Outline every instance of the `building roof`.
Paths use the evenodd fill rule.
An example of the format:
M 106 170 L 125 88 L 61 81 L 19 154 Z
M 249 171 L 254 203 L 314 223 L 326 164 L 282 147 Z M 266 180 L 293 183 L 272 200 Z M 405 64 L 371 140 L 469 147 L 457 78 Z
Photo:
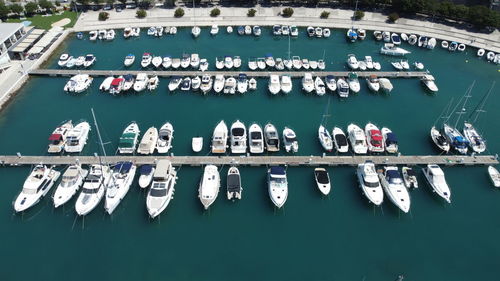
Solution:
M 25 26 L 21 23 L 0 23 L 0 43 L 2 43 L 7 39 L 12 36 L 15 32 L 24 27 Z

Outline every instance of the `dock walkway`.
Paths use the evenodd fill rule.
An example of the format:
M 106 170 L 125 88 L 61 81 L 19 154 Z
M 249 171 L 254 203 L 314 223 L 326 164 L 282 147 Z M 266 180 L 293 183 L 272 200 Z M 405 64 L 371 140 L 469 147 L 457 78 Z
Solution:
M 104 163 L 112 164 L 122 161 L 131 161 L 138 165 L 147 164 L 154 164 L 161 159 L 168 159 L 176 166 L 198 166 L 211 164 L 218 165 L 236 165 L 253 166 L 278 165 L 301 166 L 316 166 L 320 165 L 335 166 L 355 166 L 368 160 L 372 161 L 378 165 L 419 165 L 434 164 L 451 166 L 452 165 L 495 165 L 499 163 L 497 157 L 489 155 L 473 156 L 450 155 L 404 156 L 387 156 L 383 155 L 377 156 L 236 156 L 129 156 L 110 156 L 106 157 L 86 156 L 0 156 L 0 164 L 13 166 L 42 164 L 51 165 L 67 165 L 77 163 L 88 165 L 93 164 L 97 164 L 100 160 Z

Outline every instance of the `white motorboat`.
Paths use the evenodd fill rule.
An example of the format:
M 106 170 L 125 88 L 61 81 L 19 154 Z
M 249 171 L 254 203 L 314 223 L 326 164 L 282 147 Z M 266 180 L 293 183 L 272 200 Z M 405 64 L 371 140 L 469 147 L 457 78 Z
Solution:
M 136 171 L 137 167 L 131 162 L 118 162 L 113 168 L 111 174 L 111 178 L 106 188 L 105 207 L 106 212 L 111 215 L 119 204 L 123 199 L 128 192 L 135 176 Z
M 404 184 L 406 188 L 418 188 L 418 183 L 416 175 L 413 169 L 409 167 L 405 166 L 403 167 L 402 168 L 402 172 Z
M 400 61 L 394 61 L 396 62 L 391 62 L 391 64 L 395 69 L 399 70 L 403 70 L 403 66 L 402 66 Z
M 415 45 L 417 43 L 418 39 L 417 35 L 413 34 L 411 34 L 408 38 L 408 43 L 411 45 Z
M 452 41 L 449 45 L 448 50 L 452 52 L 456 51 L 458 47 L 458 42 Z
M 288 36 L 290 32 L 289 26 L 285 25 L 281 26 L 281 34 L 284 36 Z
M 389 93 L 393 90 L 393 86 L 389 79 L 387 78 L 379 78 L 379 82 L 380 88 L 384 93 Z
M 123 33 L 123 37 L 126 39 L 132 36 L 132 28 L 130 27 L 126 27 L 125 29 L 124 27 Z
M 35 166 L 26 179 L 24 183 L 21 191 L 13 203 L 14 210 L 17 212 L 22 212 L 33 206 L 39 202 L 49 191 L 61 173 L 57 171 L 44 165 L 39 164 Z
M 95 63 L 96 59 L 96 57 L 92 54 L 87 54 L 84 58 L 83 66 L 86 68 L 90 67 L 91 66 Z
M 464 122 L 463 133 L 464 136 L 467 140 L 472 150 L 476 153 L 481 153 L 485 151 L 486 149 L 486 143 L 485 141 L 478 132 L 475 128 L 472 123 L 468 122 Z
M 351 72 L 348 77 L 347 80 L 347 82 L 349 86 L 349 88 L 352 92 L 357 93 L 360 91 L 360 85 L 357 73 L 353 72 Z
M 323 37 L 328 38 L 329 38 L 331 34 L 331 30 L 328 28 L 324 28 L 322 34 L 323 32 Z
M 320 27 L 316 27 L 315 30 L 315 37 L 319 38 L 323 37 L 323 29 Z
M 172 165 L 170 161 L 165 159 L 158 160 L 158 162 L 155 170 L 153 176 L 153 181 L 150 189 L 147 196 L 146 202 L 146 206 L 149 214 L 151 218 L 155 218 L 163 212 L 173 198 L 177 176 L 175 169 Z
M 182 82 L 182 77 L 178 76 L 173 76 L 169 82 L 168 88 L 170 92 L 177 90 Z
M 104 165 L 96 164 L 91 166 L 88 174 L 84 181 L 83 185 L 82 190 L 77 199 L 75 205 L 75 210 L 78 215 L 84 216 L 91 212 L 99 203 L 102 199 L 104 195 L 106 186 L 107 186 L 111 177 L 111 174 L 108 166 Z
M 110 76 L 106 78 L 105 78 L 101 84 L 100 83 L 99 90 L 102 91 L 109 91 L 110 87 L 111 89 L 111 85 L 112 81 L 116 78 L 114 76 Z
M 179 58 L 172 58 L 171 67 L 174 69 L 178 69 L 181 65 L 181 59 Z
M 159 80 L 158 76 L 154 75 L 148 79 L 147 89 L 150 91 L 156 90 L 157 89 L 159 84 Z
M 385 149 L 384 144 L 384 139 L 382 134 L 376 125 L 372 124 L 373 123 L 368 123 L 365 127 L 365 134 L 367 139 L 368 149 L 370 152 L 375 153 L 380 153 L 384 152 Z
M 93 81 L 93 78 L 87 74 L 78 74 L 69 79 L 68 81 L 64 87 L 64 91 L 68 92 L 81 93 L 85 91 L 89 88 Z
M 391 36 L 391 42 L 395 45 L 399 45 L 401 44 L 401 40 L 400 36 L 396 33 L 392 33 Z
M 281 208 L 285 203 L 287 199 L 288 193 L 288 186 L 287 182 L 286 169 L 280 166 L 271 166 L 268 171 L 268 190 L 270 198 L 273 203 L 277 208 Z
M 383 137 L 383 141 L 385 148 L 385 150 L 389 153 L 398 153 L 398 141 L 396 136 L 389 128 L 385 127 L 384 126 L 381 130 L 381 132 Z
M 436 193 L 445 200 L 449 203 L 451 203 L 451 192 L 447 183 L 445 179 L 444 173 L 438 165 L 434 164 L 429 164 L 424 168 L 422 168 L 424 175 L 428 182 Z
M 352 123 L 347 127 L 347 129 L 348 135 L 351 146 L 355 154 L 366 154 L 368 150 L 368 145 L 366 140 L 366 136 L 363 130 L 358 126 Z
M 56 208 L 68 202 L 77 192 L 82 185 L 84 180 L 88 173 L 88 170 L 82 169 L 80 165 L 73 164 L 69 166 L 63 174 L 61 181 L 57 187 L 52 197 L 54 206 Z
M 479 50 L 478 48 L 477 55 L 479 57 L 480 57 L 484 56 L 485 53 L 485 49 L 481 48 Z
M 199 137 L 193 137 L 192 140 L 192 148 L 193 152 L 200 152 L 202 150 L 203 146 L 203 137 Z
M 208 93 L 212 88 L 213 83 L 212 79 L 210 75 L 204 74 L 201 79 L 200 89 L 203 93 L 204 94 Z
M 332 139 L 335 146 L 335 149 L 340 153 L 347 153 L 349 149 L 347 138 L 345 134 L 342 129 L 338 127 L 334 127 L 332 131 Z
M 365 71 L 367 68 L 366 62 L 362 61 L 359 61 L 359 70 Z
M 270 77 L 268 87 L 269 92 L 274 95 L 278 94 L 281 90 L 281 87 L 279 75 L 272 74 Z
M 106 34 L 106 40 L 109 41 L 113 40 L 115 37 L 115 32 L 112 28 L 111 30 L 108 30 Z
M 302 68 L 302 61 L 299 56 L 293 56 L 292 59 L 292 64 L 294 69 L 298 70 Z
M 359 63 L 357 59 L 354 54 L 349 54 L 348 57 L 347 61 L 347 65 L 353 70 L 355 70 L 359 68 Z
M 373 66 L 375 70 L 381 70 L 381 64 L 378 62 L 373 62 Z
M 208 66 L 209 66 L 208 60 L 203 58 L 204 59 L 200 59 L 199 68 L 199 70 L 203 72 L 204 71 L 208 70 Z
M 398 47 L 391 43 L 387 43 L 383 46 L 381 47 L 380 52 L 382 54 L 394 56 L 402 56 L 412 53 L 402 48 Z
M 67 135 L 66 139 L 66 143 L 64 147 L 65 152 L 70 153 L 78 153 L 82 151 L 87 141 L 90 128 L 90 124 L 84 121 L 79 123 L 70 130 Z
M 145 133 L 142 138 L 137 149 L 137 153 L 140 154 L 145 155 L 152 154 L 154 151 L 157 143 L 158 137 L 158 130 L 154 127 L 150 127 Z
M 292 82 L 291 77 L 288 75 L 282 75 L 281 78 L 281 91 L 286 94 L 290 93 L 292 90 L 293 85 Z
M 445 134 L 443 133 L 434 126 L 433 126 L 430 131 L 430 135 L 432 140 L 437 147 L 443 151 L 447 153 L 450 149 L 450 144 L 445 136 Z
M 326 152 L 331 152 L 333 149 L 333 141 L 331 136 L 328 130 L 321 124 L 318 129 L 318 138 L 323 148 Z
M 423 70 L 424 68 L 424 67 L 423 63 L 419 62 L 414 62 L 414 67 L 418 70 Z
M 188 54 L 183 54 L 181 59 L 180 62 L 180 67 L 184 69 L 188 68 L 191 64 L 191 56 Z
M 157 32 L 156 28 L 154 27 L 150 27 L 149 29 L 148 27 L 147 35 L 152 36 L 154 36 Z
M 191 81 L 191 85 L 192 89 L 196 91 L 200 89 L 201 85 L 201 78 L 198 76 L 194 76 L 196 77 L 193 77 Z
M 395 205 L 405 213 L 409 213 L 411 203 L 409 194 L 403 183 L 403 180 L 398 170 L 397 166 L 385 166 L 382 171 L 378 174 L 383 188 L 384 188 L 386 194 L 393 203 Z
M 302 79 L 302 87 L 305 92 L 310 93 L 314 90 L 315 86 L 315 84 L 311 73 L 306 72 L 305 74 L 304 72 L 304 76 Z
M 373 60 L 371 56 L 365 56 L 365 61 L 364 61 L 366 65 L 367 70 L 368 69 L 372 69 L 374 68 L 373 64 Z
M 196 38 L 200 35 L 201 32 L 201 28 L 197 26 L 193 26 L 191 31 L 192 35 Z
M 487 61 L 488 60 L 490 62 L 494 60 L 496 56 L 494 52 L 490 51 L 486 54 Z
M 89 34 L 89 40 L 92 41 L 96 41 L 98 37 L 98 31 L 94 30 L 92 31 L 90 31 Z
M 405 70 L 409 70 L 410 67 L 408 61 L 406 60 L 401 60 L 400 63 L 403 69 Z
M 368 85 L 368 88 L 374 92 L 378 92 L 380 88 L 379 80 L 376 75 L 371 75 L 370 77 L 366 78 L 366 81 Z
M 211 35 L 214 35 L 218 34 L 219 30 L 219 27 L 216 25 L 212 25 L 210 32 Z
M 262 129 L 259 124 L 254 123 L 249 127 L 248 132 L 248 141 L 250 153 L 263 153 L 264 151 L 264 138 Z
M 131 122 L 124 130 L 119 140 L 118 149 L 119 153 L 122 154 L 131 154 L 135 152 L 140 132 L 138 124 L 135 122 Z
M 172 65 L 172 60 L 171 56 L 164 56 L 163 59 L 162 63 L 162 67 L 165 69 L 169 69 Z
M 325 62 L 323 59 L 319 59 L 318 62 L 318 68 L 321 70 L 325 70 L 326 67 Z
M 452 127 L 447 124 L 443 124 L 443 130 L 446 137 L 451 147 L 461 154 L 467 154 L 468 150 L 468 142 L 457 129 Z
M 162 64 L 163 62 L 163 58 L 160 56 L 154 56 L 152 59 L 152 64 L 155 68 L 159 68 Z
M 143 165 L 140 167 L 139 176 L 138 182 L 140 187 L 143 188 L 144 188 L 148 187 L 153 179 L 153 176 L 156 168 L 151 165 L 145 164 L 147 165 Z
M 282 30 L 280 25 L 275 25 L 272 27 L 273 35 L 277 36 L 275 35 L 282 35 Z
M 387 42 L 391 42 L 391 33 L 387 31 L 383 31 L 385 32 L 382 32 L 382 37 L 384 42 L 389 43 Z
M 153 57 L 152 56 L 150 53 L 144 53 L 141 60 L 141 67 L 145 68 L 149 66 L 152 62 Z
M 291 26 L 290 27 L 290 35 L 293 37 L 298 37 L 299 31 L 297 27 L 298 26 L 293 25 Z
M 383 39 L 382 31 L 374 31 L 373 34 L 376 40 L 379 41 Z
M 370 202 L 377 206 L 379 206 L 383 203 L 384 195 L 382 187 L 376 171 L 375 166 L 373 162 L 369 160 L 365 161 L 366 162 L 358 165 L 356 174 L 357 174 L 359 185 L 362 190 L 364 194 Z
M 177 32 L 177 27 L 176 26 L 172 26 L 171 28 L 170 26 L 170 33 L 171 35 L 175 35 Z
M 146 89 L 147 85 L 148 85 L 149 79 L 146 73 L 138 73 L 136 77 L 136 79 L 133 86 L 134 91 L 139 92 L 140 92 Z
M 278 132 L 276 128 L 273 124 L 269 123 L 265 125 L 264 132 L 264 137 L 266 148 L 268 152 L 275 152 L 279 151 L 280 147 L 280 144 Z
M 85 57 L 81 56 L 80 56 L 76 58 L 75 65 L 77 67 L 79 67 L 83 65 L 85 60 Z
M 302 61 L 302 68 L 306 69 L 306 70 L 310 68 L 310 64 L 308 59 L 307 58 L 303 58 Z
M 340 76 L 337 80 L 337 92 L 340 98 L 347 98 L 349 95 L 349 84 L 341 77 Z
M 233 32 L 233 27 L 231 26 L 227 26 L 226 31 L 229 35 L 230 34 Z
M 405 33 L 401 33 L 400 36 L 402 41 L 406 41 L 404 42 L 408 41 L 408 35 Z
M 252 30 L 251 26 L 247 25 L 243 28 L 243 33 L 246 35 L 250 35 L 252 34 Z
M 457 46 L 457 50 L 462 52 L 465 51 L 466 47 L 466 45 L 462 43 L 459 43 L 458 48 Z
M 124 62 L 124 66 L 127 67 L 132 65 L 135 61 L 135 55 L 131 54 L 129 54 L 125 57 Z
M 248 64 L 249 69 L 252 70 L 256 70 L 258 68 L 256 59 L 249 59 Z
M 429 38 L 425 36 L 419 36 L 417 46 L 418 44 L 418 47 L 426 48 L 428 43 Z
M 447 49 L 449 48 L 449 42 L 444 40 L 442 41 L 441 42 L 441 46 L 442 48 Z
M 430 38 L 427 43 L 426 49 L 427 48 L 428 49 L 434 49 L 437 43 L 437 40 L 434 38 Z
M 99 30 L 98 33 L 98 38 L 99 40 L 103 40 L 106 39 L 107 31 L 108 30 Z
M 199 198 L 206 211 L 210 206 L 216 199 L 219 192 L 220 186 L 220 177 L 219 172 L 216 166 L 212 165 L 208 165 L 204 167 L 204 171 L 199 187 Z
M 229 77 L 225 80 L 224 87 L 224 88 L 223 92 L 226 94 L 235 94 L 236 92 L 237 82 L 235 78 L 233 77 Z
M 494 187 L 500 187 L 500 173 L 495 167 L 491 166 L 489 166 L 488 169 L 488 173 L 491 181 Z
M 268 54 L 265 56 L 265 60 L 266 66 L 271 68 L 275 67 L 276 63 L 272 55 L 271 54 Z
M 349 30 L 348 28 L 346 35 L 349 41 L 351 42 L 355 42 L 357 40 L 358 36 L 358 34 L 354 28 L 350 28 Z
M 246 153 L 247 145 L 246 140 L 247 142 L 247 137 L 246 128 L 244 124 L 240 121 L 238 120 L 232 124 L 230 131 L 231 132 L 230 139 L 230 143 L 231 151 L 233 154 L 237 154 Z
M 255 78 L 251 78 L 249 81 L 249 90 L 256 90 L 257 88 L 257 80 Z
M 62 152 L 66 143 L 68 134 L 73 127 L 72 120 L 67 120 L 69 121 L 65 121 L 55 129 L 49 137 L 48 152 L 49 153 L 58 153 Z
M 360 40 L 364 40 L 366 37 L 366 31 L 363 29 L 358 29 L 357 31 L 358 37 Z
M 156 37 L 160 37 L 162 36 L 164 31 L 164 27 L 160 26 L 157 26 L 156 29 L 155 35 Z M 168 34 L 167 32 L 166 34 Z
M 168 152 L 172 146 L 173 135 L 174 131 L 173 127 L 170 122 L 165 122 L 167 123 L 163 124 L 159 131 L 156 145 L 156 149 L 158 153 L 168 153 Z
M 432 92 L 437 92 L 438 90 L 438 88 L 436 84 L 435 83 L 435 79 L 432 75 L 428 74 L 425 74 L 421 79 L 422 84 L 425 85 L 428 90 Z
M 122 91 L 124 84 L 125 80 L 122 75 L 121 77 L 115 78 L 113 79 L 110 86 L 109 91 L 110 94 L 114 95 L 118 94 Z
M 315 33 L 315 31 L 314 27 L 310 26 L 308 26 L 306 30 L 309 37 L 314 37 Z
M 285 69 L 285 67 L 284 62 L 282 58 L 276 58 L 275 62 L 275 66 L 276 70 L 277 70 L 281 71 Z
M 225 79 L 223 75 L 219 74 L 218 73 L 215 77 L 214 83 L 213 84 L 213 88 L 216 93 L 221 93 L 224 88 L 225 83 Z
M 191 84 L 192 82 L 190 77 L 184 77 L 182 80 L 182 82 L 180 86 L 180 90 L 185 91 L 189 91 L 191 88 Z
M 214 130 L 212 138 L 212 144 L 211 149 L 212 153 L 225 153 L 227 148 L 228 133 L 228 129 L 224 121 L 222 119 L 217 125 Z
M 337 84 L 334 76 L 332 75 L 327 75 L 325 79 L 326 85 L 329 91 L 334 92 L 335 92 L 337 88 Z
M 314 88 L 317 95 L 322 96 L 326 93 L 326 89 L 325 84 L 322 79 L 318 76 L 317 76 L 314 81 Z
M 232 69 L 234 65 L 234 64 L 233 60 L 231 56 L 225 56 L 224 59 L 224 67 L 228 69 Z
M 242 63 L 242 61 L 240 57 L 238 56 L 234 56 L 232 60 L 233 62 L 233 67 L 236 68 L 240 68 L 240 67 Z
M 233 166 L 229 168 L 227 176 L 227 196 L 228 200 L 239 199 L 241 199 L 242 192 L 241 179 L 240 173 L 238 169 L 238 168 Z
M 68 61 L 70 56 L 66 53 L 64 53 L 59 57 L 58 64 L 60 67 L 64 67 Z
M 297 138 L 295 132 L 291 129 L 287 127 L 285 127 L 283 131 L 283 144 L 285 148 L 286 152 L 291 152 L 295 153 L 298 152 L 299 147 Z
M 322 194 L 326 196 L 330 193 L 331 189 L 331 185 L 329 175 L 325 168 L 314 168 L 314 173 L 316 184 L 319 190 Z
M 246 74 L 240 73 L 242 74 L 239 74 L 237 82 L 237 91 L 242 94 L 246 93 L 248 89 L 248 78 Z

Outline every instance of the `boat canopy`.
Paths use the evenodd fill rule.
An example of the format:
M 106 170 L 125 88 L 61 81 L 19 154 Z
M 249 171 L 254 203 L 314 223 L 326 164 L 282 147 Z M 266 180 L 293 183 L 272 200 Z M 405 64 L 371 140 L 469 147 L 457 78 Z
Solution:
M 134 139 L 132 138 L 120 138 L 119 145 L 120 148 L 130 148 L 134 147 Z
M 316 176 L 317 180 L 320 184 L 329 184 L 329 180 L 328 173 L 325 171 L 315 171 Z
M 357 37 L 357 33 L 353 30 L 355 29 L 350 29 L 348 35 L 350 37 Z
M 132 166 L 132 162 L 119 162 L 113 167 L 114 172 L 128 173 L 130 170 Z
M 229 174 L 227 178 L 227 187 L 228 191 L 238 191 L 241 189 L 240 182 L 240 175 L 238 174 Z
M 50 141 L 61 140 L 63 139 L 61 138 L 63 138 L 61 134 L 51 134 L 49 138 Z
M 398 171 L 396 170 L 387 170 L 386 174 L 387 178 L 389 178 L 391 182 L 391 183 L 396 182 L 398 182 L 393 180 L 395 179 L 399 179 L 400 177 L 400 175 Z
M 270 169 L 270 173 L 276 175 L 285 175 L 286 173 L 285 168 L 280 166 L 272 166 Z
M 149 165 L 145 164 L 147 165 L 142 165 L 140 170 L 140 174 L 142 175 L 146 175 L 151 173 L 153 167 L 150 165 Z
M 335 137 L 335 140 L 338 145 L 339 146 L 343 146 L 347 145 L 347 137 L 346 139 L 345 135 L 339 134 L 337 134 L 333 137 Z
M 118 86 L 123 80 L 123 78 L 116 78 L 112 80 L 111 86 Z
M 396 135 L 393 133 L 388 133 L 386 136 L 386 143 L 389 144 L 397 144 L 398 142 Z
M 232 131 L 232 135 L 235 136 L 243 136 L 245 131 L 245 129 L 244 128 L 240 128 L 236 127 L 238 128 L 233 128 Z
M 372 140 L 379 141 L 383 140 L 382 139 L 382 136 L 379 130 L 371 130 L 370 132 Z

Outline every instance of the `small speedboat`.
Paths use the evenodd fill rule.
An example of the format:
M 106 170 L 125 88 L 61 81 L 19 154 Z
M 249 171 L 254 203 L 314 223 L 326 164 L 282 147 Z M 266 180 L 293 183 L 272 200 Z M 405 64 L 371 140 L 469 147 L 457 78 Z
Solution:
M 405 166 L 401 168 L 403 169 L 402 170 L 403 180 L 406 188 L 418 188 L 418 183 L 417 179 L 416 174 L 412 168 Z
M 282 35 L 282 30 L 280 25 L 274 25 L 272 28 L 273 35 Z
M 318 76 L 317 76 L 314 81 L 314 88 L 317 95 L 322 96 L 326 93 L 326 89 L 325 84 L 322 79 Z
M 181 87 L 180 85 L 180 90 L 185 91 L 189 91 L 191 88 L 191 82 L 192 82 L 190 77 L 184 77 L 182 80 Z
M 240 121 L 236 120 L 232 125 L 230 129 L 230 143 L 231 153 L 236 154 L 241 154 L 246 153 L 247 147 L 247 133 L 245 125 Z
M 17 212 L 22 212 L 33 206 L 39 202 L 49 191 L 61 173 L 57 171 L 44 165 L 39 164 L 35 166 L 26 179 L 24 183 L 21 191 L 13 203 L 14 210 Z
M 432 92 L 437 92 L 438 90 L 438 88 L 436 84 L 435 83 L 435 79 L 432 75 L 428 74 L 425 74 L 421 79 L 422 84 L 425 85 L 428 90 Z
M 321 193 L 325 196 L 329 194 L 331 189 L 331 185 L 329 175 L 325 168 L 315 168 L 314 171 L 315 180 L 318 188 Z
M 84 180 L 88 173 L 88 170 L 82 169 L 80 165 L 73 164 L 69 166 L 63 174 L 62 179 L 55 191 L 52 197 L 53 201 L 54 207 L 57 208 L 62 205 L 69 201 L 77 192 L 82 185 Z
M 347 83 L 343 77 L 338 77 L 337 82 L 337 92 L 340 98 L 347 98 L 349 95 L 349 84 Z
M 399 45 L 401 44 L 401 40 L 400 36 L 396 33 L 392 33 L 391 36 L 391 40 L 394 45 Z
M 278 132 L 276 128 L 273 124 L 269 123 L 265 125 L 264 132 L 264 137 L 266 148 L 268 152 L 275 152 L 279 151 L 280 147 L 280 144 Z
M 458 43 L 454 41 L 450 43 L 448 49 L 448 50 L 453 52 L 457 50 L 458 46 Z
M 238 169 L 238 168 L 233 166 L 229 168 L 226 181 L 227 183 L 227 196 L 228 200 L 239 199 L 241 199 L 242 192 L 241 179 L 240 173 Z
M 243 30 L 245 35 L 250 35 L 252 34 L 252 30 L 251 26 L 247 25 L 243 28 L 245 29 Z
M 299 31 L 297 27 L 298 26 L 293 25 L 291 26 L 290 27 L 290 35 L 293 37 L 297 37 L 299 33 Z
M 59 58 L 58 64 L 60 67 L 64 67 L 68 61 L 70 57 L 67 53 L 63 53 Z
M 323 36 L 323 29 L 320 27 L 316 27 L 315 30 L 315 37 L 320 38 Z
M 307 72 L 305 74 L 304 72 L 304 77 L 302 79 L 302 86 L 303 90 L 307 93 L 311 93 L 314 89 L 315 87 L 315 83 L 312 77 L 312 74 Z
M 385 148 L 385 150 L 389 153 L 397 153 L 398 151 L 398 141 L 396 136 L 389 128 L 385 127 L 384 126 L 381 130 L 383 137 L 383 141 Z
M 210 75 L 204 74 L 201 79 L 200 89 L 204 95 L 205 94 L 207 93 L 212 89 L 213 83 L 212 79 Z
M 393 90 L 393 86 L 389 79 L 387 78 L 379 78 L 379 82 L 380 88 L 384 93 L 389 93 Z
M 366 31 L 363 29 L 358 29 L 357 32 L 358 37 L 360 40 L 364 40 L 366 37 Z
M 318 131 L 318 138 L 323 148 L 326 152 L 331 152 L 333 149 L 333 141 L 331 136 L 328 130 L 322 125 L 320 125 Z
M 235 94 L 236 92 L 237 82 L 235 78 L 233 77 L 228 77 L 225 81 L 224 86 L 223 93 L 228 94 Z
M 228 130 L 227 126 L 223 120 L 218 123 L 213 132 L 211 150 L 212 153 L 225 153 L 227 148 L 228 134 Z
M 250 78 L 248 85 L 249 90 L 256 90 L 257 88 L 257 80 L 254 78 Z
M 451 192 L 446 182 L 443 170 L 438 165 L 434 164 L 429 164 L 424 168 L 422 170 L 425 177 L 435 192 L 449 203 L 451 203 Z
M 355 56 L 356 55 L 350 54 L 348 56 L 347 63 L 350 69 L 355 70 L 359 68 L 359 63 Z
M 144 53 L 142 57 L 141 64 L 142 67 L 144 68 L 148 67 L 151 63 L 153 58 L 151 54 L 149 53 Z
M 418 61 L 414 62 L 414 65 L 415 69 L 419 70 L 423 70 L 424 68 L 424 64 L 420 62 L 416 62 Z
M 282 76 L 281 77 L 281 91 L 286 94 L 290 93 L 292 89 L 293 86 L 291 78 L 289 75 L 284 75 Z
M 478 48 L 477 55 L 479 57 L 480 57 L 484 56 L 485 52 L 485 49 L 481 49 L 483 48 L 479 49 Z
M 325 84 L 329 91 L 334 92 L 335 92 L 337 88 L 337 84 L 334 76 L 332 75 L 327 75 L 325 79 Z
M 223 91 L 225 83 L 225 78 L 223 75 L 219 74 L 217 74 L 213 83 L 213 88 L 216 93 L 219 93 Z
M 294 69 L 298 70 L 302 68 L 302 61 L 299 56 L 293 56 L 292 59 L 292 64 Z
M 139 174 L 139 178 L 138 182 L 140 187 L 143 188 L 145 188 L 149 186 L 150 185 L 153 178 L 153 175 L 155 171 L 155 167 L 154 167 L 151 165 L 145 164 L 147 165 L 142 165 L 140 168 Z
M 245 33 L 245 27 L 243 26 L 239 26 L 237 29 L 238 34 L 240 35 L 244 35 Z
M 331 34 L 331 30 L 328 28 L 324 28 L 323 31 L 323 37 L 328 38 L 329 38 Z
M 285 147 L 286 152 L 294 152 L 294 153 L 298 152 L 299 145 L 298 144 L 297 138 L 295 132 L 291 129 L 287 127 L 285 127 L 283 131 L 283 143 Z
M 210 32 L 211 35 L 215 35 L 218 34 L 219 30 L 218 26 L 216 25 L 212 25 Z
M 338 127 L 334 127 L 332 131 L 332 139 L 335 146 L 335 149 L 340 153 L 347 153 L 349 149 L 347 138 L 345 134 L 342 129 Z
M 178 89 L 180 85 L 182 82 L 182 77 L 178 76 L 173 76 L 169 82 L 168 87 L 169 91 L 172 92 Z
M 208 70 L 208 68 L 209 64 L 207 59 L 203 58 L 201 60 L 200 58 L 199 69 L 199 70 L 203 72 L 207 70 Z
M 193 137 L 192 140 L 192 148 L 193 152 L 200 152 L 202 150 L 203 146 L 203 137 Z
M 191 86 L 194 91 L 196 91 L 200 89 L 201 85 L 201 78 L 198 76 L 196 76 L 192 78 L 191 82 Z
M 264 137 L 262 129 L 258 124 L 254 123 L 249 127 L 248 132 L 248 140 L 250 153 L 263 153 L 264 151 Z
M 373 35 L 377 41 L 379 41 L 383 39 L 382 31 L 375 31 L 374 30 Z
M 359 81 L 358 76 L 355 72 L 351 72 L 348 77 L 347 80 L 347 82 L 349 86 L 349 88 L 352 92 L 357 93 L 360 91 L 360 85 Z
M 200 64 L 200 59 L 199 54 L 193 53 L 195 54 L 191 54 L 190 59 L 190 66 L 195 69 L 198 69 Z
M 261 35 L 261 28 L 258 26 L 254 26 L 253 29 L 253 34 L 258 37 L 259 36 Z
M 90 41 L 94 41 L 97 40 L 98 36 L 98 31 L 94 30 L 92 31 L 90 31 L 89 34 L 89 39 Z
M 495 167 L 491 166 L 489 166 L 488 169 L 488 173 L 491 181 L 494 187 L 500 187 L 500 173 Z
M 379 80 L 376 75 L 371 75 L 370 77 L 366 78 L 366 81 L 368 85 L 368 88 L 374 92 L 378 92 L 380 88 Z
M 376 125 L 372 124 L 373 123 L 368 123 L 365 127 L 365 133 L 367 140 L 368 146 L 368 150 L 371 152 L 376 153 L 380 153 L 384 152 L 385 148 L 384 144 L 384 140 L 383 136 L 381 132 Z
M 134 91 L 139 92 L 140 92 L 146 89 L 148 85 L 149 79 L 146 73 L 138 73 L 135 80 L 133 87 Z
M 133 86 L 135 82 L 135 77 L 133 75 L 129 74 L 128 74 L 123 77 L 124 79 L 123 87 L 122 89 L 123 91 L 127 91 L 130 90 Z
M 462 52 L 465 51 L 466 47 L 466 45 L 462 43 L 460 43 L 457 48 L 457 50 Z
M 315 33 L 315 31 L 314 27 L 310 26 L 306 28 L 306 30 L 309 37 L 314 37 Z
M 385 43 L 384 46 L 381 47 L 380 52 L 382 54 L 394 56 L 402 56 L 412 53 L 402 48 L 398 47 L 391 43 Z
M 156 149 L 158 153 L 167 153 L 171 149 L 172 145 L 174 130 L 172 125 L 168 122 L 164 123 L 166 124 L 163 124 L 158 133 L 158 137 L 156 145 Z
M 231 26 L 227 26 L 226 31 L 229 35 L 230 34 L 233 32 L 233 27 Z
M 193 26 L 191 32 L 193 36 L 193 37 L 197 38 L 199 36 L 201 32 L 201 28 L 197 26 Z
M 448 49 L 449 47 L 449 42 L 445 40 L 441 41 L 441 47 L 444 49 Z

